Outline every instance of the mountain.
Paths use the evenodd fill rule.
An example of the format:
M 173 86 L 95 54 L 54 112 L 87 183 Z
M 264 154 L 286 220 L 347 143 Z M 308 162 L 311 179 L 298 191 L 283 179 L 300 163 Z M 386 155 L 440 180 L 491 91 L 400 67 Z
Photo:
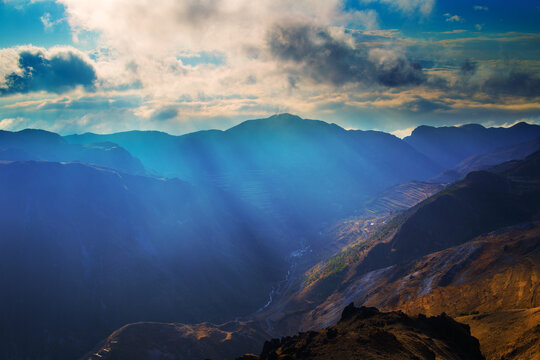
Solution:
M 389 213 L 406 210 L 411 207 L 444 189 L 444 186 L 438 183 L 434 183 L 413 181 L 408 183 L 400 184 L 389 188 L 378 194 L 372 199 L 365 204 L 366 210 L 372 214 Z
M 333 268 L 321 279 L 304 292 L 313 296 L 325 298 L 331 289 L 326 286 L 335 286 L 339 279 L 345 279 L 350 270 L 360 275 L 373 270 L 400 263 L 404 263 L 431 253 L 464 243 L 483 233 L 529 220 L 540 211 L 540 182 L 535 170 L 540 157 L 539 151 L 521 162 L 514 163 L 511 169 L 501 173 L 495 173 L 483 171 L 470 173 L 465 179 L 449 187 L 417 205 L 404 213 L 398 215 L 386 224 L 354 253 L 340 257 L 339 263 L 331 261 L 325 266 Z M 349 269 L 350 264 L 355 270 Z M 526 170 L 519 170 L 522 166 Z
M 509 128 L 486 128 L 477 124 L 470 124 L 457 127 L 441 127 L 421 126 L 415 129 L 410 136 L 404 138 L 404 141 L 439 165 L 444 169 L 451 169 L 470 156 L 491 152 L 497 149 L 509 147 L 521 143 L 534 140 L 540 136 L 540 126 L 521 122 Z
M 253 312 L 265 302 L 273 284 L 280 280 L 287 270 L 288 238 L 280 238 L 273 228 L 266 227 L 247 209 L 237 206 L 227 195 L 208 194 L 186 182 L 125 174 L 109 169 L 79 163 L 23 162 L 0 162 L 0 226 L 2 230 L 0 245 L 0 287 L 7 289 L 0 303 L 2 310 L 0 359 L 40 358 L 62 359 L 78 357 L 115 329 L 125 324 L 140 321 L 223 322 L 238 316 Z
M 336 125 L 314 120 L 305 120 L 289 114 L 283 114 L 264 119 L 246 121 L 226 131 L 203 131 L 176 137 L 154 132 L 134 132 L 105 135 L 86 134 L 64 137 L 70 143 L 85 144 L 90 142 L 107 141 L 118 143 L 144 162 L 145 167 L 163 176 L 174 176 L 196 184 L 207 184 L 218 187 L 260 210 L 273 220 L 286 223 L 285 227 L 318 231 L 321 225 L 349 215 L 374 194 L 390 186 L 414 180 L 427 179 L 442 170 L 397 137 L 382 132 L 368 131 L 348 131 Z
M 12 161 L 0 161 L 0 225 L 3 230 L 0 249 L 0 286 L 9 290 L 0 304 L 4 312 L 0 357 L 8 359 L 75 358 L 95 347 L 87 356 L 100 358 L 110 353 L 131 355 L 134 351 L 150 351 L 152 356 L 182 354 L 185 358 L 237 352 L 244 344 L 256 350 L 266 337 L 296 333 L 299 328 L 323 328 L 334 324 L 341 309 L 369 288 L 380 288 L 380 294 L 393 289 L 394 281 L 424 257 L 467 244 L 478 236 L 517 224 L 534 223 L 540 205 L 540 155 L 536 153 L 523 160 L 507 162 L 486 171 L 472 172 L 459 182 L 448 187 L 416 180 L 429 179 L 442 171 L 436 162 L 396 137 L 380 132 L 348 131 L 338 126 L 285 114 L 265 119 L 248 121 L 226 131 L 209 131 L 177 136 L 156 132 L 134 132 L 106 135 L 87 134 L 65 137 L 38 131 L 0 134 L 3 139 L 1 154 Z M 525 263 L 519 252 L 509 252 L 493 263 L 502 272 L 505 258 Z M 384 269 L 397 269 L 401 271 L 386 279 Z M 457 270 L 445 269 L 442 262 L 436 269 L 450 273 Z M 391 306 L 381 300 L 377 307 Z M 479 329 L 487 325 L 476 320 Z M 525 244 L 522 252 L 531 255 Z M 362 278 L 362 287 L 353 286 Z
M 423 313 L 429 315 L 439 314 L 445 312 L 454 317 L 472 313 L 486 313 L 512 309 L 520 309 L 540 306 L 540 300 L 537 293 L 540 275 L 540 222 L 522 224 L 503 229 L 475 238 L 464 244 L 427 255 L 403 264 L 398 264 L 378 269 L 353 278 L 347 285 L 334 293 L 305 318 L 312 323 L 304 326 L 311 328 L 317 328 L 333 322 L 339 317 L 338 309 L 350 301 L 368 306 L 376 306 L 386 310 L 402 310 L 409 314 Z
M 452 169 L 447 170 L 430 180 L 437 183 L 451 183 L 461 179 L 470 172 L 474 171 L 485 170 L 496 165 L 513 160 L 519 160 L 539 150 L 540 150 L 540 138 L 536 138 L 536 139 L 508 147 L 499 148 L 491 152 L 471 156 L 462 161 Z
M 493 172 L 473 172 L 463 180 L 439 192 L 440 185 L 415 183 L 395 187 L 382 193 L 367 204 L 369 208 L 376 204 L 395 205 L 390 207 L 380 206 L 381 212 L 373 214 L 374 218 L 347 221 L 322 235 L 326 243 L 333 236 L 332 243 L 346 245 L 345 251 L 323 262 L 322 271 L 312 280 L 290 275 L 288 284 L 274 294 L 276 298 L 268 306 L 250 317 L 264 333 L 290 335 L 299 330 L 305 331 L 324 328 L 335 324 L 343 307 L 351 301 L 388 310 L 402 310 L 412 314 L 425 313 L 432 315 L 448 312 L 453 316 L 480 311 L 494 312 L 535 305 L 538 271 L 535 266 L 538 262 L 537 226 L 533 219 L 540 210 L 540 192 L 540 151 L 521 161 L 512 162 L 499 167 Z M 405 204 L 413 204 L 418 201 L 422 202 L 391 219 L 382 215 L 386 211 L 391 214 Z M 423 201 L 431 193 L 437 193 Z M 498 232 L 482 236 L 491 231 Z M 362 240 L 352 240 L 356 236 Z
M 357 307 L 351 304 L 344 308 L 341 318 L 336 325 L 321 330 L 304 332 L 295 336 L 272 340 L 265 343 L 260 355 L 244 355 L 236 360 L 311 359 L 315 360 L 338 359 L 457 359 L 484 359 L 480 351 L 478 341 L 470 335 L 470 331 L 468 326 L 456 322 L 445 314 L 434 317 L 419 316 L 412 318 L 401 312 L 382 313 L 375 308 Z
M 34 160 L 43 161 L 66 162 L 79 162 L 93 164 L 112 168 L 127 173 L 139 175 L 145 175 L 146 171 L 140 161 L 132 156 L 129 152 L 114 143 L 106 142 L 89 143 L 84 145 L 70 144 L 63 138 L 57 134 L 41 130 L 27 129 L 18 132 L 0 131 L 0 160 L 9 161 Z
M 142 358 L 157 348 L 160 353 L 173 358 L 178 355 L 184 359 L 200 359 L 204 358 L 221 359 L 231 359 L 243 352 L 258 352 L 265 341 L 271 336 L 268 332 L 267 314 L 264 307 L 242 320 L 234 321 L 221 325 L 206 323 L 189 325 L 185 324 L 155 323 L 137 323 L 126 325 L 109 336 L 105 341 L 81 359 L 135 358 L 138 353 Z M 272 292 L 274 300 L 267 303 L 267 307 L 275 308 L 282 292 L 286 292 L 288 287 L 295 283 L 295 277 L 307 266 L 320 257 L 345 244 L 349 244 L 355 236 L 367 235 L 377 222 L 399 209 L 412 206 L 441 189 L 441 185 L 415 182 L 394 187 L 377 195 L 364 205 L 368 214 L 341 221 L 325 230 L 317 241 L 311 240 L 309 251 L 297 252 L 293 258 L 287 277 Z
M 464 179 L 391 219 L 378 222 L 366 235 L 358 232 L 358 241 L 350 240 L 342 251 L 318 264 L 297 281 L 281 301 L 276 301 L 277 309 L 270 308 L 265 311 L 265 320 L 274 333 L 290 334 L 299 330 L 318 329 L 332 325 L 338 319 L 340 309 L 351 301 L 390 310 L 398 309 L 415 313 L 437 314 L 444 311 L 456 316 L 463 312 L 478 311 L 474 306 L 492 301 L 502 307 L 490 307 L 494 311 L 525 306 L 534 306 L 538 287 L 537 269 L 528 265 L 537 263 L 535 238 L 514 245 L 508 236 L 485 246 L 487 260 L 481 262 L 480 242 L 473 242 L 475 238 L 484 234 L 525 223 L 535 221 L 540 211 L 540 151 L 520 161 L 515 161 L 499 166 L 491 172 L 473 172 Z M 510 280 L 486 280 L 485 289 L 473 282 L 458 293 L 449 293 L 447 297 L 439 298 L 433 287 L 457 281 L 465 282 L 468 276 L 475 280 L 474 274 L 490 278 L 490 273 L 508 271 L 514 277 Z M 498 296 L 499 292 L 514 302 L 504 303 Z M 503 287 L 509 282 L 520 286 L 516 289 L 510 285 Z M 427 305 L 415 309 L 414 304 Z M 492 269 L 479 266 L 486 263 Z M 432 299 L 437 305 L 428 305 Z M 467 272 L 471 266 L 477 270 Z M 444 255 L 437 255 L 442 250 Z
M 540 285 L 540 222 L 534 222 L 517 225 L 480 236 L 462 245 L 433 253 L 407 263 L 374 270 L 356 278 L 345 287 L 335 292 L 320 305 L 304 316 L 303 328 L 321 328 L 336 321 L 339 317 L 339 309 L 350 301 L 367 306 L 376 306 L 385 310 L 399 310 L 411 314 L 435 315 L 444 312 L 471 326 L 472 335 L 480 340 L 482 353 L 489 359 L 515 359 L 532 358 L 525 355 L 535 353 L 531 349 L 540 349 L 540 333 L 537 326 L 540 315 L 540 299 L 538 292 Z

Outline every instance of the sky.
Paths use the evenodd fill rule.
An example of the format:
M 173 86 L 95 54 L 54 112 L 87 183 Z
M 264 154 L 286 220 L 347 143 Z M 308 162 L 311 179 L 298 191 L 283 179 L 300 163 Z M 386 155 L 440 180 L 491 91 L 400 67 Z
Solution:
M 287 112 L 307 118 L 336 123 L 347 129 L 376 129 L 406 137 L 418 124 L 442 126 L 478 123 L 488 126 L 509 126 L 520 121 L 540 124 L 540 3 L 536 1 L 470 0 L 257 0 L 0 0 L 0 129 L 13 131 L 28 128 L 39 128 L 66 134 L 89 132 L 104 133 L 132 130 L 158 130 L 176 134 L 208 129 L 226 129 L 242 121 Z

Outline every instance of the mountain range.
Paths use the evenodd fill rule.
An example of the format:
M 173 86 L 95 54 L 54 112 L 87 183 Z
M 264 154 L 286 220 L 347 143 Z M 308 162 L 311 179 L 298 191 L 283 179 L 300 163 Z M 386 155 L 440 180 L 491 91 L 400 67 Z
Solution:
M 284 114 L 245 122 L 226 131 L 204 131 L 178 136 L 157 132 L 129 132 L 105 135 L 89 134 L 63 136 L 40 130 L 0 133 L 0 225 L 4 232 L 0 242 L 0 286 L 9 290 L 0 303 L 4 313 L 0 357 L 7 359 L 74 359 L 93 349 L 84 358 L 111 358 L 113 350 L 120 354 L 142 353 L 140 359 L 167 358 L 163 349 L 185 358 L 230 358 L 262 348 L 265 339 L 334 326 L 346 304 L 375 306 L 385 311 L 404 311 L 413 316 L 423 313 L 433 317 L 444 311 L 471 325 L 473 337 L 490 325 L 468 314 L 481 311 L 489 321 L 510 310 L 516 319 L 538 306 L 538 219 L 540 199 L 539 126 L 521 123 L 509 128 L 485 128 L 479 125 L 439 128 L 421 126 L 405 139 L 377 131 L 346 130 L 334 124 Z M 478 336 L 483 354 L 507 354 L 519 348 L 529 327 L 514 336 L 506 348 L 493 348 L 497 342 Z M 308 337 L 324 348 L 322 334 L 302 335 L 271 345 L 274 353 L 284 346 L 295 348 Z M 428 332 L 424 319 L 379 314 L 374 317 L 397 317 Z M 413 335 L 383 328 L 411 353 L 412 343 L 400 340 Z M 437 355 L 443 347 L 421 344 Z M 460 341 L 474 344 L 466 330 Z M 335 325 L 349 332 L 354 324 Z M 503 280 L 516 286 L 494 286 Z M 458 293 L 461 301 L 452 303 Z

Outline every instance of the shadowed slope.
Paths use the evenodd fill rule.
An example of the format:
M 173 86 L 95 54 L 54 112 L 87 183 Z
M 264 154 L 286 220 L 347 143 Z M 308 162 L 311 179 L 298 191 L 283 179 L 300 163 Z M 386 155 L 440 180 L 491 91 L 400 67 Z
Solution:
M 259 350 L 268 336 L 255 322 L 230 322 L 220 325 L 205 323 L 190 325 L 175 323 L 138 323 L 126 325 L 110 335 L 102 345 L 81 358 L 81 360 L 141 360 L 161 358 L 171 360 L 203 359 L 210 358 L 215 360 L 222 359 L 233 359 L 244 351 L 254 352 Z
M 272 229 L 257 226 L 257 220 L 226 198 L 209 197 L 185 182 L 122 174 L 112 170 L 75 163 L 23 162 L 0 163 L 0 225 L 2 232 L 0 243 L 0 288 L 10 289 L 3 294 L 1 303 L 3 312 L 0 357 L 4 359 L 41 358 L 46 355 L 52 358 L 74 358 L 90 348 L 112 331 L 125 324 L 136 321 L 173 321 L 198 322 L 206 320 L 220 322 L 254 311 L 264 302 L 271 287 L 286 270 L 282 254 L 270 240 L 277 238 Z
M 521 122 L 509 128 L 486 128 L 477 124 L 469 124 L 456 127 L 442 127 L 436 128 L 429 126 L 421 126 L 415 129 L 409 137 L 404 138 L 404 141 L 420 152 L 424 154 L 437 164 L 446 169 L 451 169 L 467 158 L 474 155 L 488 153 L 501 148 L 505 148 L 538 138 L 540 135 L 540 126 Z

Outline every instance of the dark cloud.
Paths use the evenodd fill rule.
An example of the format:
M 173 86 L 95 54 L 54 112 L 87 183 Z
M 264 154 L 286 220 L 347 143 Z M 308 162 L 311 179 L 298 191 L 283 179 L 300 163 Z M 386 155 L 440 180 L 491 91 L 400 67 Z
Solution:
M 528 69 L 518 68 L 511 65 L 499 65 L 495 67 L 481 67 L 476 63 L 467 61 L 460 66 L 460 77 L 457 84 L 459 89 L 469 93 L 474 93 L 479 92 L 494 96 L 503 95 L 508 95 L 526 97 L 535 97 L 540 96 L 540 77 Z
M 12 73 L 6 76 L 6 87 L 0 89 L 0 95 L 6 95 L 18 93 L 27 93 L 35 91 L 45 91 L 57 93 L 62 93 L 70 90 L 78 86 L 82 86 L 89 90 L 93 90 L 95 81 L 97 77 L 94 68 L 87 62 L 75 53 L 67 52 L 57 54 L 47 57 L 43 52 L 38 52 L 22 51 L 19 55 L 19 66 L 22 73 Z
M 268 44 L 272 55 L 283 62 L 296 65 L 295 69 L 290 69 L 289 73 L 300 74 L 310 78 L 317 82 L 325 82 L 340 86 L 347 83 L 360 83 L 377 84 L 389 87 L 395 87 L 407 85 L 417 85 L 423 83 L 426 79 L 420 64 L 413 63 L 403 56 L 391 50 L 370 51 L 367 47 L 359 45 L 353 47 L 344 41 L 335 38 L 324 28 L 306 25 L 290 24 L 275 26 L 268 34 Z
M 411 112 L 415 112 L 428 113 L 441 110 L 447 110 L 451 109 L 449 105 L 444 101 L 438 100 L 431 101 L 420 96 L 416 96 L 415 100 L 405 103 L 402 107 L 403 110 L 406 110 Z
M 153 117 L 154 120 L 163 121 L 169 120 L 174 118 L 178 116 L 178 108 L 172 107 L 168 107 L 162 109 L 158 111 L 157 112 Z
M 500 73 L 496 72 L 493 76 L 486 80 L 482 87 L 484 91 L 495 95 L 504 94 L 527 97 L 535 97 L 540 96 L 540 78 L 528 72 L 521 70 L 513 69 L 506 73 Z

